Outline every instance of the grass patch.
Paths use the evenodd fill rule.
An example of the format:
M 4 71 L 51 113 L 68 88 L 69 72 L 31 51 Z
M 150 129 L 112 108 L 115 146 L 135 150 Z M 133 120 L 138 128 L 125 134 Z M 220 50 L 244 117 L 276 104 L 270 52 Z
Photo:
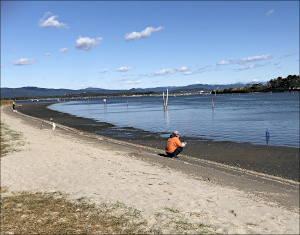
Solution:
M 179 213 L 180 211 L 174 208 L 165 207 L 165 210 L 175 213 Z
M 4 123 L 0 122 L 0 135 L 1 141 L 0 156 L 2 157 L 6 155 L 7 153 L 15 151 L 19 151 L 17 147 L 24 146 L 24 142 L 22 140 L 22 134 L 19 132 L 14 131 L 9 129 Z
M 210 234 L 214 233 L 213 229 L 208 225 L 206 225 L 200 221 L 199 222 L 199 217 L 203 217 L 204 214 L 196 212 L 182 212 L 174 208 L 165 207 L 164 209 L 159 211 L 160 212 L 155 213 L 156 221 L 159 221 L 160 225 L 160 228 L 153 227 L 153 231 L 155 229 L 163 234 L 167 233 L 176 234 Z
M 11 107 L 14 101 L 12 100 L 0 99 L 0 106 L 7 106 L 11 105 Z
M 140 211 L 130 207 L 125 206 L 124 204 L 119 202 L 110 204 L 104 202 L 98 206 L 90 202 L 88 198 L 84 197 L 73 200 L 68 199 L 67 195 L 59 192 L 53 193 L 43 193 L 39 192 L 35 193 L 23 192 L 16 194 L 10 193 L 6 187 L 1 189 L 1 234 L 167 234 L 208 234 L 212 233 L 209 226 L 205 225 L 197 220 L 195 221 L 193 216 L 194 212 L 186 213 L 181 212 L 175 209 L 165 208 L 155 214 L 155 223 L 151 225 L 143 218 Z
M 6 143 L 5 138 L 3 138 L 2 135 L 0 139 L 1 143 L 0 154 L 1 157 L 8 153 L 9 152 L 8 149 L 9 145 L 7 144 Z
M 109 234 L 116 233 L 120 234 L 147 233 L 145 227 L 148 223 L 141 218 L 140 212 L 131 208 L 125 207 L 122 203 L 108 204 L 103 204 L 99 207 L 89 203 L 87 199 L 81 198 L 76 201 L 67 200 L 66 195 L 59 193 L 30 193 L 24 192 L 19 194 L 10 196 L 1 196 L 1 232 L 4 234 L 100 234 L 104 233 Z

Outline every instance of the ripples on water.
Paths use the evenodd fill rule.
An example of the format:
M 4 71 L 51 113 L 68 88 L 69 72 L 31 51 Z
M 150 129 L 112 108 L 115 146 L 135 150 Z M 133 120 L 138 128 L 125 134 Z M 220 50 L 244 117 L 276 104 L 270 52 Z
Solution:
M 98 121 L 111 123 L 120 127 L 131 127 L 157 133 L 166 138 L 175 130 L 179 131 L 183 138 L 188 128 L 187 138 L 207 139 L 217 141 L 250 142 L 248 143 L 263 145 L 299 147 L 299 93 L 268 93 L 264 94 L 256 94 L 213 95 L 203 96 L 201 95 L 169 97 L 168 108 L 164 111 L 162 97 L 130 97 L 106 98 L 106 106 L 102 99 L 87 99 L 55 104 L 48 107 L 54 110 L 71 114 L 76 116 L 94 119 Z M 266 140 L 266 127 L 271 135 L 267 143 Z M 212 98 L 214 103 L 214 109 L 212 106 Z

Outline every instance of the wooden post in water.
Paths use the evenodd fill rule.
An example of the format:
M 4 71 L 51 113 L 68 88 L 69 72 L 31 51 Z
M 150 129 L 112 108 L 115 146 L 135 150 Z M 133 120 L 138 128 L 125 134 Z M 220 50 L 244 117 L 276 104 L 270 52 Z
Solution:
M 167 110 L 168 100 L 168 88 L 167 90 L 166 103 L 165 107 L 166 107 Z
M 163 93 L 163 107 L 165 111 L 165 102 L 164 91 Z
M 212 97 L 212 109 L 214 109 L 214 102 Z

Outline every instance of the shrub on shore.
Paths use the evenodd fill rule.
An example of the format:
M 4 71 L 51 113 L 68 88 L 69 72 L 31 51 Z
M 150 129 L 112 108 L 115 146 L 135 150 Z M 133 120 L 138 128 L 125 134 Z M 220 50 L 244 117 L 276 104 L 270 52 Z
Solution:
M 232 88 L 221 90 L 217 90 L 214 92 L 218 94 L 235 93 L 241 93 L 262 92 L 280 92 L 299 91 L 300 89 L 300 76 L 298 75 L 290 75 L 285 78 L 279 77 L 275 79 L 272 79 L 268 82 L 265 85 L 261 83 L 255 84 L 248 84 L 246 87 Z
M 0 105 L 1 107 L 4 106 L 8 106 L 13 104 L 13 100 L 2 99 L 1 97 L 0 101 Z

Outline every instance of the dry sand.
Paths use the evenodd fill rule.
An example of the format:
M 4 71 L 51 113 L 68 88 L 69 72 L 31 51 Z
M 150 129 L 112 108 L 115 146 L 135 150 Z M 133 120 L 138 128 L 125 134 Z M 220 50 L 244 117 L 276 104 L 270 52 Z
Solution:
M 11 129 L 22 133 L 24 145 L 19 147 L 19 151 L 14 151 L 1 158 L 1 187 L 7 186 L 10 191 L 19 191 L 64 192 L 70 194 L 71 198 L 87 197 L 97 204 L 104 202 L 121 202 L 128 206 L 138 209 L 148 221 L 150 226 L 156 224 L 162 224 L 179 216 L 183 216 L 192 223 L 202 223 L 210 226 L 210 231 L 214 233 L 231 234 L 299 234 L 299 214 L 295 211 L 285 209 L 280 206 L 251 197 L 246 192 L 216 184 L 212 182 L 194 178 L 181 172 L 159 166 L 143 160 L 143 155 L 138 158 L 122 151 L 123 146 L 115 144 L 113 150 L 105 145 L 100 136 L 97 144 L 93 144 L 85 139 L 78 138 L 79 132 L 72 131 L 68 134 L 57 126 L 55 133 L 52 129 L 51 123 L 44 123 L 44 127 L 40 129 L 40 122 L 35 126 L 29 125 L 21 115 L 12 115 L 12 112 L 5 112 L 1 109 L 1 121 Z M 158 218 L 159 213 L 167 214 L 170 216 Z M 167 226 L 163 232 L 167 233 L 172 232 Z M 175 217 L 171 217 L 172 212 Z

